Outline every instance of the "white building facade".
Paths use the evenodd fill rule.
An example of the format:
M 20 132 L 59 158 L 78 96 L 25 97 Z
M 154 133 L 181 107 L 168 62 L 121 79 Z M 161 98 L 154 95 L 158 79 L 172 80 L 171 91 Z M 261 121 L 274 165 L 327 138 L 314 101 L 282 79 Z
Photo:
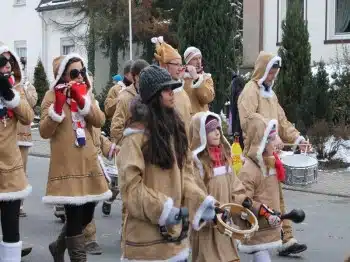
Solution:
M 33 81 L 34 70 L 40 57 L 45 68 L 49 81 L 53 80 L 52 64 L 53 58 L 73 52 L 80 54 L 87 62 L 86 40 L 88 28 L 87 21 L 83 22 L 73 30 L 67 32 L 64 28 L 63 24 L 72 24 L 80 19 L 75 16 L 73 0 L 3 0 L 2 7 L 2 16 L 0 16 L 0 41 L 4 43 L 17 52 L 20 57 L 25 57 L 27 61 L 26 73 L 28 81 Z M 109 58 L 104 56 L 100 50 L 97 50 L 95 57 L 95 81 L 94 86 L 97 92 L 101 91 L 109 80 Z M 129 54 L 127 50 L 124 54 L 120 53 L 119 62 L 119 70 L 122 74 L 122 66 L 125 61 L 129 59 Z M 138 56 L 138 49 L 134 44 L 134 58 Z
M 312 61 L 319 62 L 322 58 L 326 63 L 330 63 L 338 57 L 342 57 L 345 48 L 350 48 L 350 0 L 253 0 L 244 0 L 243 9 L 244 7 L 243 24 L 243 66 L 248 69 L 253 67 L 258 54 L 260 50 L 277 53 L 282 37 L 282 31 L 281 26 L 286 14 L 288 6 L 291 1 L 298 1 L 303 8 L 304 18 L 307 22 L 311 47 L 311 57 Z

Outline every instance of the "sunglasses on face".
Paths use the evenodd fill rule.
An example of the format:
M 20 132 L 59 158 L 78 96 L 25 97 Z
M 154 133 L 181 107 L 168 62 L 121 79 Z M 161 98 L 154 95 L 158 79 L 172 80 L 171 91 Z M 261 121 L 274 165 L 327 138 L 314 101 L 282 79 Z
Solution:
M 86 69 L 85 67 L 80 70 L 76 69 L 72 69 L 69 74 L 70 74 L 70 78 L 73 79 L 75 79 L 79 77 L 80 74 L 83 77 L 87 76 L 86 75 Z

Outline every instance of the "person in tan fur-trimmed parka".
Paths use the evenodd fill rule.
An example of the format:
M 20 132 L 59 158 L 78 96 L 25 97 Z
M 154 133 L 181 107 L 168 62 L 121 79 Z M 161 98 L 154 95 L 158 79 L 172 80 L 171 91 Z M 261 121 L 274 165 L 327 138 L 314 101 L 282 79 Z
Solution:
M 223 134 L 220 115 L 210 112 L 199 112 L 192 117 L 190 129 L 190 146 L 193 154 L 194 162 L 194 177 L 197 184 L 203 191 L 211 195 L 221 203 L 235 203 L 242 205 L 246 198 L 244 186 L 230 167 L 231 152 L 231 148 Z M 240 261 L 235 240 L 221 233 L 215 228 L 215 224 L 209 224 L 197 231 L 192 230 L 191 235 L 192 262 L 210 262 L 215 261 L 236 262 Z
M 112 195 L 98 161 L 98 152 L 93 140 L 93 127 L 99 128 L 104 124 L 105 118 L 104 114 L 99 108 L 92 94 L 92 87 L 87 74 L 86 64 L 78 54 L 56 57 L 53 62 L 53 67 L 55 79 L 46 93 L 41 106 L 41 117 L 39 130 L 42 137 L 50 140 L 51 153 L 49 175 L 47 185 L 46 194 L 43 198 L 43 202 L 49 204 L 63 204 L 66 212 L 66 223 L 56 241 L 48 246 L 55 261 L 64 261 L 64 247 L 67 247 L 71 261 L 87 262 L 83 229 L 92 221 L 96 202 L 109 199 Z
M 108 92 L 106 99 L 104 103 L 104 108 L 107 119 L 112 119 L 114 114 L 115 114 L 117 104 L 117 100 L 121 91 L 133 85 L 131 69 L 133 62 L 131 59 L 124 64 L 124 74 L 123 81 L 116 82 L 114 86 L 112 86 Z
M 197 186 L 193 178 L 193 169 L 191 153 L 189 149 L 187 135 L 183 121 L 175 109 L 174 90 L 182 84 L 174 80 L 166 70 L 155 65 L 151 65 L 143 70 L 140 75 L 140 97 L 138 101 L 133 103 L 131 109 L 133 119 L 138 118 L 138 115 L 144 115 L 139 125 L 135 124 L 124 131 L 124 139 L 117 160 L 120 186 L 123 203 L 126 207 L 127 212 L 123 228 L 123 235 L 122 246 L 123 253 L 121 261 L 125 262 L 166 261 L 182 262 L 187 261 L 189 254 L 188 238 L 185 238 L 176 243 L 170 241 L 168 237 L 161 234 L 160 226 L 166 226 L 172 236 L 178 236 L 181 230 L 181 221 L 178 217 L 180 213 L 180 209 L 186 202 L 193 227 L 199 229 L 203 221 L 212 221 L 215 216 L 215 206 L 217 202 L 214 197 L 208 195 Z
M 301 145 L 306 143 L 305 139 L 300 134 L 298 130 L 288 121 L 284 111 L 280 105 L 277 97 L 273 90 L 273 85 L 281 66 L 281 58 L 272 54 L 261 51 L 256 61 L 254 70 L 250 81 L 247 83 L 238 99 L 238 107 L 241 126 L 243 132 L 244 144 L 246 148 L 246 140 L 250 134 L 249 134 L 247 129 L 251 116 L 256 113 L 268 119 L 276 119 L 278 122 L 279 130 L 277 138 L 278 140 L 277 146 L 282 150 L 284 146 L 282 142 L 294 144 L 299 144 L 300 149 L 305 149 L 307 146 Z M 304 251 L 308 248 L 305 244 L 301 244 L 293 237 L 292 226 L 290 220 L 285 220 L 283 223 L 283 245 L 280 250 L 279 254 L 282 256 L 299 253 Z M 281 212 L 285 214 L 286 210 L 282 189 L 280 188 L 280 194 Z M 248 152 L 244 147 L 244 155 Z
M 2 233 L 2 240 L 0 243 L 0 255 L 1 261 L 12 261 L 17 262 L 21 261 L 22 249 L 22 241 L 20 240 L 19 225 L 19 216 L 21 201 L 31 193 L 32 188 L 28 183 L 24 170 L 22 158 L 17 142 L 17 126 L 18 122 L 24 125 L 30 125 L 34 118 L 34 113 L 32 109 L 25 98 L 24 92 L 20 92 L 16 90 L 15 86 L 22 84 L 23 78 L 19 57 L 1 42 L 0 47 L 0 131 L 0 143 L 1 147 L 0 154 L 0 205 Z
M 238 175 L 238 177 L 242 182 L 246 190 L 246 194 L 252 201 L 251 209 L 258 218 L 259 230 L 249 239 L 239 242 L 238 247 L 239 251 L 244 253 L 253 254 L 253 262 L 271 262 L 269 250 L 277 249 L 282 245 L 281 236 L 280 201 L 279 183 L 285 179 L 285 171 L 280 161 L 275 152 L 278 128 L 278 121 L 274 119 L 270 120 L 263 117 L 259 114 L 250 114 L 247 131 L 247 136 L 245 140 L 245 148 L 247 153 L 245 162 Z
M 32 138 L 31 125 L 23 125 L 20 123 L 18 123 L 17 133 L 18 145 L 20 149 L 24 167 L 24 169 L 27 175 L 27 164 L 28 160 L 29 148 L 33 146 Z M 38 97 L 35 87 L 29 82 L 27 82 L 22 85 L 17 85 L 15 88 L 19 91 L 23 90 L 25 97 L 31 108 L 34 108 L 37 103 Z M 26 217 L 26 214 L 23 209 L 23 201 L 21 207 L 20 212 L 20 216 L 22 217 Z
M 158 62 L 160 67 L 165 68 L 169 72 L 173 80 L 181 81 L 182 85 L 174 90 L 175 108 L 177 110 L 185 124 L 186 131 L 188 132 L 191 119 L 192 110 L 191 101 L 187 93 L 184 88 L 184 79 L 183 81 L 184 73 L 184 67 L 182 62 L 182 58 L 178 51 L 170 45 L 165 42 L 162 36 L 158 37 L 154 37 L 150 40 L 155 44 L 156 53 L 155 54 L 155 58 Z
M 184 89 L 188 94 L 191 102 L 192 110 L 191 114 L 193 115 L 199 112 L 204 112 L 209 111 L 209 104 L 213 101 L 215 97 L 215 93 L 213 80 L 210 73 L 204 73 L 202 65 L 202 55 L 201 51 L 197 48 L 192 46 L 193 47 L 188 47 L 184 53 L 184 59 L 186 64 L 186 68 L 184 76 Z

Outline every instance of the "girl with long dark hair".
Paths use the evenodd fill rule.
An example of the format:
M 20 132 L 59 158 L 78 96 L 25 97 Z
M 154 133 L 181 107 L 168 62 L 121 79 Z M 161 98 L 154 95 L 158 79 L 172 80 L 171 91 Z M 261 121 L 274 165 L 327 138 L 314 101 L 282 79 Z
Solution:
M 193 227 L 199 228 L 203 221 L 209 221 L 215 218 L 215 206 L 216 200 L 211 196 L 207 196 L 196 184 L 193 179 L 193 169 L 191 156 L 184 123 L 174 109 L 175 103 L 173 90 L 182 84 L 177 81 L 172 80 L 170 74 L 164 69 L 154 65 L 144 68 L 140 75 L 140 101 L 133 102 L 131 108 L 132 115 L 131 126 L 124 131 L 124 139 L 117 161 L 122 199 L 126 207 L 127 214 L 124 223 L 122 248 L 123 252 L 122 261 L 186 261 L 189 254 L 188 240 L 184 239 L 175 244 L 161 234 L 159 228 L 165 226 L 172 229 L 168 232 L 174 232 L 177 236 L 181 229 L 179 217 L 181 207 L 185 206 L 189 207 L 190 217 Z
M 56 241 L 50 244 L 49 248 L 55 262 L 63 262 L 65 249 L 67 248 L 71 261 L 78 262 L 86 262 L 85 240 L 82 230 L 92 221 L 96 202 L 109 199 L 112 195 L 98 161 L 98 153 L 92 139 L 93 127 L 99 128 L 104 124 L 105 118 L 92 95 L 92 88 L 83 59 L 77 53 L 56 58 L 53 63 L 53 67 L 55 79 L 43 100 L 41 107 L 40 135 L 45 139 L 50 139 L 51 153 L 49 174 L 46 195 L 43 199 L 44 203 L 64 205 L 66 214 L 66 223 Z

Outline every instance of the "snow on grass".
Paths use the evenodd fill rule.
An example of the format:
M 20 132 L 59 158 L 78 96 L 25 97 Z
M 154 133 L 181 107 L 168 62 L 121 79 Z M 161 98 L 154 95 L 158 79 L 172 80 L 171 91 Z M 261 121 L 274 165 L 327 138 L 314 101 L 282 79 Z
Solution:
M 332 84 L 333 84 L 335 80 L 336 79 L 332 77 L 336 74 L 334 73 L 338 74 L 338 75 L 343 73 L 345 69 L 345 65 L 330 64 L 326 64 L 328 65 L 325 65 L 325 69 L 328 74 L 329 83 Z M 317 74 L 318 70 L 318 66 L 314 66 L 311 68 L 312 74 L 315 76 Z
M 345 163 L 350 163 L 350 140 L 346 140 L 340 139 L 340 144 L 339 148 L 337 152 L 333 157 L 332 159 L 335 160 L 339 160 Z M 332 136 L 326 141 L 325 146 L 325 152 L 329 152 L 336 141 L 334 136 Z

